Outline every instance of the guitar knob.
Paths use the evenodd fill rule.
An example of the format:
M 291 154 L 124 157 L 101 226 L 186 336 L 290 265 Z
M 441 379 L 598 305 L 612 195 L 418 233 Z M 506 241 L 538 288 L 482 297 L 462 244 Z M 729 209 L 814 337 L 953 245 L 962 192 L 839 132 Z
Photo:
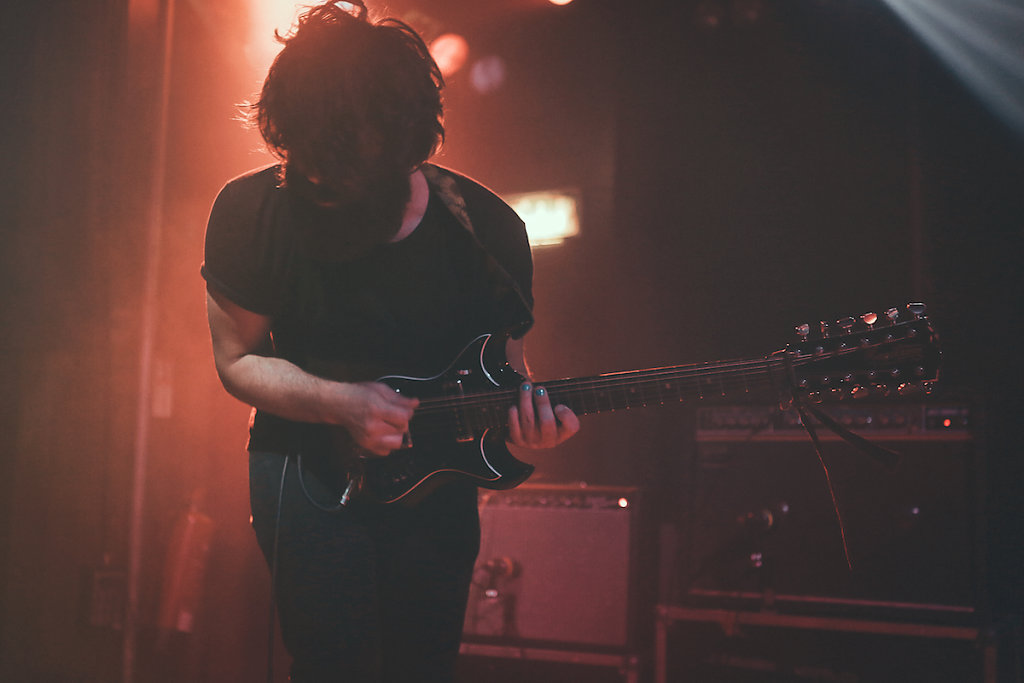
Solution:
M 917 302 L 907 304 L 907 310 L 913 315 L 915 319 L 920 319 L 924 317 L 926 310 L 926 305 L 922 303 Z
M 810 332 L 810 326 L 806 323 L 795 326 L 796 333 L 800 337 L 802 341 L 806 341 L 808 339 Z
M 899 312 L 897 308 L 890 308 L 885 311 L 885 315 L 888 320 L 892 323 L 896 323 L 899 317 Z
M 870 329 L 877 323 L 878 319 L 878 315 L 873 312 L 869 312 L 860 316 L 862 322 Z

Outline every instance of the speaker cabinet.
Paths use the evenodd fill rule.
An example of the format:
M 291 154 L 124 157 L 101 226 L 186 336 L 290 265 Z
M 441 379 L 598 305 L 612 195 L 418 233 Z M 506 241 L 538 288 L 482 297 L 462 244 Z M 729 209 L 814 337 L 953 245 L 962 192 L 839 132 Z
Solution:
M 765 435 L 745 440 L 731 438 L 698 440 L 680 525 L 679 580 L 676 602 L 696 595 L 727 596 L 740 594 L 822 596 L 863 604 L 909 603 L 937 607 L 968 607 L 976 604 L 979 523 L 974 446 L 968 435 L 913 433 L 879 442 L 902 455 L 896 468 L 890 471 L 848 444 L 833 437 L 822 441 L 822 452 L 836 497 L 833 502 L 824 468 L 808 439 L 798 432 L 792 435 Z M 852 567 L 848 566 L 844 550 L 844 534 Z
M 528 484 L 506 492 L 483 491 L 480 498 L 481 546 L 466 616 L 465 636 L 468 641 L 524 642 L 529 641 L 595 648 L 626 648 L 630 645 L 634 612 L 635 577 L 633 569 L 636 550 L 635 535 L 639 497 L 636 488 Z

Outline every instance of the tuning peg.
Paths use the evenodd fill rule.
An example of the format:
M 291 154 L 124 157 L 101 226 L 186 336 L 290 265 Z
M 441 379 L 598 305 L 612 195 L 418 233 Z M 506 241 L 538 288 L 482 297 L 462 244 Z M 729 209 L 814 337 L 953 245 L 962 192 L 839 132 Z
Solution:
M 885 315 L 891 323 L 896 323 L 899 317 L 899 312 L 897 308 L 890 308 L 885 311 Z
M 802 341 L 806 341 L 808 339 L 810 332 L 810 325 L 806 323 L 795 326 L 795 331 Z
M 878 315 L 873 312 L 868 312 L 860 316 L 861 321 L 871 330 L 878 321 Z
M 916 385 L 909 383 L 900 383 L 897 388 L 897 393 L 901 396 L 906 396 L 911 394 L 917 389 Z
M 862 399 L 866 398 L 870 395 L 870 391 L 864 387 L 859 385 L 854 385 L 850 390 L 850 396 L 854 399 Z
M 913 315 L 915 319 L 920 319 L 924 317 L 926 310 L 926 305 L 922 303 L 916 302 L 914 303 L 909 303 L 907 306 L 907 310 Z
M 873 387 L 874 391 L 880 396 L 884 397 L 888 397 L 890 394 L 890 389 L 888 385 L 882 384 L 875 384 Z
M 830 336 L 829 325 L 826 321 L 820 321 L 820 330 L 822 338 L 827 338 Z
M 844 334 L 849 334 L 853 327 L 855 321 L 853 317 L 846 317 L 840 319 L 836 321 L 836 324 L 842 329 Z

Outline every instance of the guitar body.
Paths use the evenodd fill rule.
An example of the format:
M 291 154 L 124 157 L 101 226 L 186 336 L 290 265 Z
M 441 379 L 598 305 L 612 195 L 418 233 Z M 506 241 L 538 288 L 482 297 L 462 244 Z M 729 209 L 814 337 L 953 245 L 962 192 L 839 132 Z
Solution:
M 378 503 L 411 502 L 444 481 L 462 478 L 489 489 L 507 489 L 519 485 L 532 474 L 534 467 L 515 458 L 506 447 L 504 430 L 490 425 L 500 424 L 509 404 L 503 401 L 495 402 L 487 414 L 488 420 L 481 420 L 479 412 L 436 407 L 437 403 L 449 405 L 469 397 L 487 395 L 501 389 L 515 389 L 524 380 L 506 361 L 503 338 L 489 335 L 480 336 L 467 345 L 450 366 L 438 375 L 422 378 L 394 375 L 382 377 L 378 379 L 403 395 L 420 399 L 421 405 L 411 421 L 407 445 L 385 457 L 362 457 L 360 492 Z

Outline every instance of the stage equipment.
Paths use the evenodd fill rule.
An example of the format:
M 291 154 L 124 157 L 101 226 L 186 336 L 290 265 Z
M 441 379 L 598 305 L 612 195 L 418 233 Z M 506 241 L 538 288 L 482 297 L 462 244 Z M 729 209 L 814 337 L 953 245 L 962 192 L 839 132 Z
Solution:
M 823 454 L 837 496 L 833 506 L 823 468 L 794 410 L 781 411 L 771 406 L 722 406 L 697 411 L 697 447 L 690 471 L 680 539 L 681 599 L 741 593 L 784 594 L 938 606 L 975 606 L 979 552 L 979 478 L 968 408 L 964 405 L 898 402 L 866 404 L 858 403 L 831 405 L 827 411 L 842 425 L 902 455 L 891 471 L 819 427 Z M 836 507 L 842 520 L 853 568 L 846 565 Z
M 655 615 L 655 681 L 757 671 L 769 677 L 894 681 L 913 680 L 995 680 L 996 649 L 986 626 L 980 595 L 982 560 L 982 463 L 973 430 L 979 418 L 968 405 L 934 402 L 835 403 L 825 410 L 837 423 L 900 455 L 890 469 L 825 428 L 820 429 L 822 464 L 795 412 L 764 405 L 739 405 L 702 408 L 697 411 L 694 456 L 690 459 L 677 530 L 673 584 L 663 594 Z M 850 567 L 844 554 L 842 531 L 849 549 Z M 826 479 L 825 467 L 836 497 L 833 502 Z
M 466 617 L 466 639 L 496 643 L 535 643 L 585 648 L 626 650 L 631 646 L 635 618 L 637 530 L 639 495 L 636 488 L 569 485 L 523 485 L 510 491 L 482 491 L 480 501 L 482 542 Z

